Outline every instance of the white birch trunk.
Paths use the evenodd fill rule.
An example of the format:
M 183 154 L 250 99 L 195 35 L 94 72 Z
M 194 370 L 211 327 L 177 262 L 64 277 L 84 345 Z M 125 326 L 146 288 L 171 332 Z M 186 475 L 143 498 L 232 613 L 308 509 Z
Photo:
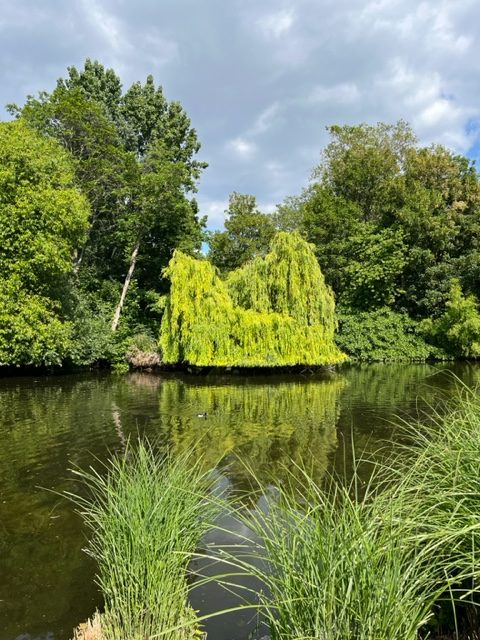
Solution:
M 128 290 L 135 268 L 139 250 L 140 246 L 140 240 L 137 240 L 131 256 L 130 264 L 128 272 L 123 285 L 122 293 L 113 318 L 111 328 L 113 333 L 117 329 L 121 313 Z

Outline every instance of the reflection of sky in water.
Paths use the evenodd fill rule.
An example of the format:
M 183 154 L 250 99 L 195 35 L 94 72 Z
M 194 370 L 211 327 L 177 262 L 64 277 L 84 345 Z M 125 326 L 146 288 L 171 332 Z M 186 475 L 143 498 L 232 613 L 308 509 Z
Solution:
M 276 376 L 185 376 L 134 374 L 129 376 L 89 375 L 0 379 L 0 634 L 0 640 L 69 640 L 74 625 L 88 617 L 101 602 L 93 581 L 94 566 L 82 551 L 86 541 L 79 517 L 56 492 L 81 490 L 73 481 L 69 468 L 96 465 L 111 452 L 121 449 L 123 438 L 146 434 L 177 451 L 196 448 L 208 466 L 219 462 L 221 477 L 227 479 L 235 491 L 246 492 L 251 485 L 249 467 L 266 484 L 272 476 L 281 480 L 295 472 L 295 463 L 304 463 L 320 479 L 334 458 L 343 470 L 344 451 L 354 446 L 357 451 L 376 450 L 379 438 L 390 437 L 394 415 L 411 416 L 437 403 L 441 395 L 451 393 L 455 383 L 442 366 L 418 365 L 373 366 L 343 369 L 339 374 L 327 377 Z M 216 640 L 245 639 L 246 621 L 238 617 L 211 620 L 211 639 Z M 207 587 L 195 595 L 202 611 L 225 607 L 229 597 L 224 590 Z M 453 368 L 467 384 L 477 383 L 480 367 L 465 365 Z M 197 417 L 206 411 L 207 419 Z

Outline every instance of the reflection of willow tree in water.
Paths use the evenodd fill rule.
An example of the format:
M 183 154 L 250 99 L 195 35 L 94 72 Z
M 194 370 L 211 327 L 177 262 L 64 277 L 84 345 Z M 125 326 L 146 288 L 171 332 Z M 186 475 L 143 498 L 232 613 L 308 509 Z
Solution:
M 336 425 L 339 393 L 344 385 L 343 379 L 335 378 L 330 380 L 317 380 L 306 382 L 296 382 L 245 384 L 180 384 L 176 381 L 165 381 L 160 388 L 160 410 L 163 427 L 168 429 L 171 446 L 175 452 L 196 449 L 204 458 L 206 465 L 213 466 L 221 461 L 221 466 L 229 465 L 233 484 L 242 483 L 248 475 L 245 465 L 251 468 L 260 480 L 267 481 L 272 476 L 281 477 L 294 467 L 294 463 L 301 464 L 312 470 L 318 480 L 324 473 L 328 463 L 328 457 L 336 445 Z M 197 416 L 200 411 L 208 414 L 206 420 Z
M 452 395 L 458 382 L 455 376 L 455 367 L 450 364 L 448 368 L 441 364 L 372 364 L 367 366 L 363 365 L 346 368 L 343 373 L 348 383 L 348 391 L 342 402 L 342 422 L 355 424 L 356 432 L 364 431 L 371 432 L 372 425 L 366 418 L 367 413 L 380 413 L 385 427 L 380 435 L 384 437 L 391 433 L 391 421 L 398 422 L 398 418 L 415 419 L 425 412 L 431 415 L 431 409 Z M 473 373 L 470 377 L 464 366 L 458 370 L 466 384 L 474 383 Z

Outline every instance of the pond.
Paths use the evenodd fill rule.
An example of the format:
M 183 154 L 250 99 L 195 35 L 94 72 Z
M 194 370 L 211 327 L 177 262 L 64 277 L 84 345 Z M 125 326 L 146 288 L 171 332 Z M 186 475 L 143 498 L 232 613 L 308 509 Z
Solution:
M 102 604 L 94 583 L 94 563 L 83 553 L 86 533 L 71 504 L 61 496 L 62 492 L 77 490 L 71 468 L 95 465 L 123 446 L 126 438 L 145 434 L 178 453 L 196 446 L 209 464 L 219 464 L 220 473 L 233 488 L 247 490 L 249 479 L 244 460 L 265 483 L 272 476 L 281 478 L 297 462 L 307 463 L 319 480 L 332 467 L 348 474 L 349 451 L 375 451 L 381 441 L 391 438 L 395 417 L 425 419 L 440 401 L 455 392 L 456 376 L 471 387 L 480 380 L 480 365 L 457 364 L 452 366 L 420 364 L 416 365 L 373 365 L 341 368 L 336 372 L 312 375 L 187 375 L 134 373 L 124 376 L 105 374 L 80 374 L 65 376 L 0 378 L 0 640 L 69 640 L 73 628 Z M 211 620 L 206 627 L 212 640 L 245 640 L 254 623 L 250 618 L 234 614 Z M 212 585 L 195 593 L 193 605 L 203 613 L 230 606 L 233 597 Z

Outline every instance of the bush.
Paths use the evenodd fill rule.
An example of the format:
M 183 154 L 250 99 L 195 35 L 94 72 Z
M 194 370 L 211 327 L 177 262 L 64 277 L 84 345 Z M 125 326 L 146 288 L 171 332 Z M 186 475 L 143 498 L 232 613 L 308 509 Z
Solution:
M 423 330 L 430 340 L 445 350 L 454 357 L 462 356 L 468 358 L 480 358 L 480 316 L 477 300 L 474 295 L 465 296 L 462 291 L 459 280 L 453 279 L 445 311 L 437 320 L 425 320 L 422 324 Z
M 119 337 L 111 331 L 111 320 L 112 314 L 111 305 L 104 301 L 99 295 L 79 290 L 76 294 L 77 301 L 73 331 L 73 342 L 70 357 L 73 363 L 80 366 L 89 366 L 101 362 L 114 362 L 119 359 L 121 351 L 119 344 Z
M 394 500 L 398 519 L 423 539 L 423 545 L 436 548 L 434 563 L 445 568 L 443 580 L 449 580 L 449 596 L 446 609 L 450 612 L 450 627 L 462 626 L 462 631 L 473 632 L 468 627 L 472 624 L 477 632 L 480 601 L 480 567 L 478 561 L 478 551 L 480 547 L 480 403 L 477 391 L 464 388 L 444 415 L 437 414 L 430 424 L 407 425 L 399 431 L 411 441 L 404 446 L 404 454 L 397 457 L 395 464 L 398 480 L 398 488 L 382 497 L 385 506 Z M 474 638 L 476 634 L 465 636 Z
M 275 489 L 263 487 L 265 495 L 261 511 L 246 512 L 240 508 L 236 516 L 253 535 L 247 546 L 255 546 L 255 560 L 248 548 L 243 558 L 240 550 L 229 560 L 258 579 L 262 586 L 259 605 L 272 640 L 322 639 L 326 640 L 418 640 L 419 632 L 432 616 L 432 604 L 447 586 L 437 584 L 438 568 L 434 561 L 434 551 L 417 542 L 409 523 L 405 526 L 396 518 L 396 510 L 379 503 L 370 495 L 371 485 L 363 498 L 355 490 L 355 486 L 332 480 L 322 489 L 306 472 L 301 483 L 275 484 Z
M 17 278 L 3 279 L 0 283 L 0 366 L 43 365 L 49 366 L 58 365 L 67 357 L 72 345 L 72 323 L 63 319 L 59 312 L 59 303 L 47 297 L 29 292 L 22 288 Z
M 346 310 L 339 313 L 339 331 L 336 337 L 336 342 L 340 349 L 354 360 L 372 362 L 415 361 L 421 362 L 430 359 L 447 359 L 446 355 L 442 350 L 427 343 L 420 332 L 418 323 L 411 319 L 405 314 L 397 313 L 386 307 L 374 311 L 364 312 Z

